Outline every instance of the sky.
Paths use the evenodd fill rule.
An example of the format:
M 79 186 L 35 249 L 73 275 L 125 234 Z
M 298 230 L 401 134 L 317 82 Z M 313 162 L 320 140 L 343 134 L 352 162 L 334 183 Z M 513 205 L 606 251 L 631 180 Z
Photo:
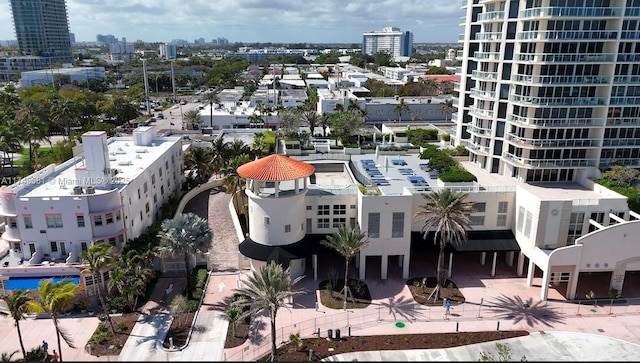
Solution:
M 227 38 L 229 42 L 316 43 L 361 43 L 363 32 L 378 31 L 390 26 L 414 33 L 414 43 L 455 43 L 463 29 L 459 26 L 459 18 L 465 15 L 458 0 L 360 0 L 356 1 L 338 0 L 128 0 L 67 0 L 70 31 L 75 34 L 76 41 L 96 41 L 96 34 L 111 34 L 120 39 L 125 37 L 128 42 L 139 40 L 150 42 L 169 42 L 174 39 L 184 39 L 190 42 L 201 37 L 208 42 L 219 37 Z M 15 39 L 9 0 L 0 0 L 0 40 Z

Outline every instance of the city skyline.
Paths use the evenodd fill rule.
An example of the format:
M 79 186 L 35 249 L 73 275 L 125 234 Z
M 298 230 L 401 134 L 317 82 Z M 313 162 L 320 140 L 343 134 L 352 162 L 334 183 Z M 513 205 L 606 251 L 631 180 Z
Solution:
M 135 0 L 124 3 L 116 0 L 67 0 L 70 32 L 74 33 L 78 42 L 95 41 L 97 34 L 112 34 L 119 39 L 125 38 L 131 42 L 138 40 L 149 42 L 169 42 L 174 39 L 183 39 L 191 42 L 202 37 L 208 42 L 215 38 L 224 37 L 231 43 L 239 42 L 306 43 L 361 43 L 364 32 L 374 31 L 390 26 L 413 32 L 416 43 L 456 43 L 460 31 L 459 18 L 464 15 L 458 4 L 450 0 L 430 0 L 427 7 L 424 2 L 395 0 L 382 2 L 328 1 L 317 7 L 308 7 L 304 2 L 296 3 L 268 0 L 241 0 L 228 4 L 212 4 L 205 1 L 183 2 L 175 0 L 159 0 L 151 3 Z M 0 6 L 0 40 L 16 39 L 9 1 L 1 1 Z

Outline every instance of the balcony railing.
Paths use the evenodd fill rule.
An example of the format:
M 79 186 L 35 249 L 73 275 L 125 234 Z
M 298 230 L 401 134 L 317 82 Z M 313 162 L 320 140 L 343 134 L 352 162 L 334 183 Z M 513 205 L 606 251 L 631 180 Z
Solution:
M 500 58 L 501 53 L 499 52 L 474 52 L 474 58 L 481 60 L 485 59 L 492 60 L 499 60 Z
M 590 105 L 594 106 L 601 105 L 605 105 L 605 99 L 596 97 L 571 97 L 561 98 L 549 97 L 551 98 L 543 97 L 537 97 L 525 96 L 510 94 L 509 97 L 509 101 L 515 102 L 527 105 L 543 105 L 547 106 L 560 105 L 582 105 L 586 106 Z
M 507 116 L 507 120 L 518 124 L 521 126 L 546 127 L 602 127 L 605 123 L 605 119 L 588 119 L 578 118 L 558 119 L 536 118 L 530 118 L 509 114 Z
M 639 105 L 640 103 L 640 97 L 611 97 L 609 103 L 612 105 Z
M 573 63 L 580 62 L 595 62 L 599 63 L 608 62 L 614 62 L 616 59 L 616 53 L 605 53 L 583 54 L 559 54 L 537 53 L 532 54 L 516 54 L 515 59 L 517 61 L 537 63 L 544 63 L 551 62 L 555 63 L 560 62 L 569 62 Z
M 594 7 L 540 7 L 538 8 L 534 8 L 523 10 L 519 12 L 519 18 L 529 18 L 552 17 L 556 18 L 560 17 L 620 17 L 623 12 L 623 8 L 618 7 L 614 8 Z
M 604 139 L 603 142 L 603 147 L 614 146 L 640 146 L 640 139 Z
M 640 76 L 614 76 L 613 81 L 614 84 L 619 83 L 640 83 Z
M 587 84 L 608 84 L 611 79 L 607 77 L 595 76 L 539 76 L 529 75 L 511 74 L 511 81 L 530 84 L 578 84 L 582 85 Z
M 492 12 L 482 13 L 478 14 L 477 20 L 478 22 L 499 21 L 503 20 L 505 15 L 503 11 L 494 11 Z
M 502 39 L 502 32 L 479 32 L 475 34 L 475 40 L 498 40 Z
M 481 109 L 473 106 L 470 106 L 469 110 L 469 114 L 477 117 L 484 118 L 493 119 L 494 115 L 494 111 L 492 110 Z
M 517 164 L 521 166 L 549 168 L 563 168 L 590 167 L 594 167 L 598 165 L 597 159 L 533 159 L 516 156 L 507 152 L 503 152 L 502 156 L 504 160 Z
M 618 31 L 579 31 L 525 31 L 517 33 L 516 39 L 521 40 L 592 40 L 605 39 L 616 40 L 618 36 Z
M 472 72 L 472 78 L 482 79 L 487 80 L 497 80 L 498 76 L 498 72 L 490 72 L 474 70 Z
M 491 135 L 491 131 L 493 131 L 489 128 L 484 128 L 476 126 L 472 124 L 469 124 L 467 128 L 468 132 L 487 137 Z
M 495 99 L 496 95 L 496 91 L 485 91 L 474 88 L 472 88 L 470 93 L 472 97 L 488 99 Z
M 570 147 L 589 148 L 600 147 L 600 139 L 570 139 L 572 140 L 564 139 L 538 139 L 519 137 L 511 133 L 507 133 L 505 136 L 505 140 L 515 143 L 521 146 L 536 147 L 561 148 L 572 148 Z

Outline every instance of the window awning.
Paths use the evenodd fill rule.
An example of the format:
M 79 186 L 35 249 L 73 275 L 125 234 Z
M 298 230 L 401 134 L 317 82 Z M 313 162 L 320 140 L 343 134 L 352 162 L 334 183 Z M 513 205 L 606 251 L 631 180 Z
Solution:
M 65 279 L 71 280 L 72 283 L 79 285 L 80 281 L 80 276 L 69 276 L 65 277 L 57 276 L 45 276 L 43 277 L 10 277 L 5 287 L 5 291 L 16 290 L 36 290 L 42 280 L 49 279 L 53 279 L 53 282 L 56 283 L 61 281 Z

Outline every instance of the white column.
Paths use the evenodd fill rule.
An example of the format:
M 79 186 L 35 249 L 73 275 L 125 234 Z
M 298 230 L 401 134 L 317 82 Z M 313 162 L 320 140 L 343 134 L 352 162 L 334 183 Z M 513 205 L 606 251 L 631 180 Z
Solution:
M 493 256 L 491 272 L 491 277 L 495 277 L 496 268 L 497 256 L 497 252 L 494 252 Z
M 382 255 L 381 260 L 381 279 L 387 279 L 388 273 L 388 255 Z
M 552 266 L 548 265 L 546 270 L 543 271 L 543 275 L 541 287 L 541 291 L 540 298 L 542 301 L 546 301 L 548 296 L 549 287 L 550 279 L 550 273 L 551 267 Z
M 482 251 L 484 252 L 481 252 L 480 260 L 480 264 L 483 266 L 485 265 L 486 261 L 486 252 Z
M 312 266 L 314 274 L 314 281 L 317 281 L 318 277 L 317 269 L 318 267 L 317 261 L 318 259 L 318 255 L 316 254 L 312 254 Z
M 300 190 L 299 189 L 299 179 L 295 179 L 294 184 L 295 182 L 295 194 L 299 194 Z
M 535 265 L 533 261 L 530 258 L 529 262 L 527 274 L 527 286 L 531 287 L 533 283 L 534 273 L 535 269 Z
M 506 263 L 509 267 L 513 266 L 514 256 L 515 255 L 514 251 L 509 251 L 506 253 L 505 260 Z
M 402 256 L 404 261 L 403 262 L 403 279 L 408 279 L 409 274 L 410 256 L 411 255 L 407 254 L 403 256 Z
M 364 280 L 365 279 L 366 265 L 366 256 L 360 256 L 359 271 L 359 278 L 360 280 Z
M 275 181 L 274 183 L 275 191 L 275 197 L 278 198 L 279 196 L 279 183 L 280 183 L 279 181 Z
M 518 255 L 517 268 L 517 276 L 523 276 L 524 258 L 524 254 L 521 252 L 520 251 Z
M 449 263 L 447 275 L 448 278 L 451 278 L 452 274 L 452 267 L 453 253 L 450 253 L 449 256 Z
M 579 269 L 578 265 L 575 265 L 573 270 L 571 274 L 567 289 L 567 299 L 571 300 L 575 299 L 578 282 L 579 274 Z

